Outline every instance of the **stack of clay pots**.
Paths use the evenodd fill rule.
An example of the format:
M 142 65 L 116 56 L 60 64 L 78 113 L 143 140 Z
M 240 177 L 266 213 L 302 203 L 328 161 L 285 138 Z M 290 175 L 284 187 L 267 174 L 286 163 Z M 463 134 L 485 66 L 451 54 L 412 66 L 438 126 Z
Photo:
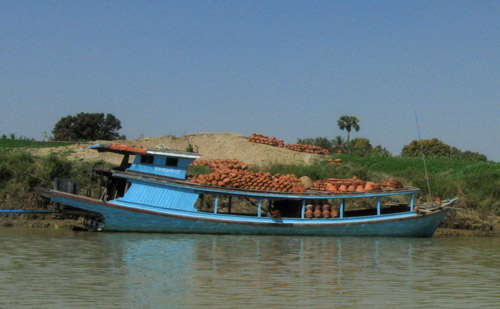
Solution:
M 253 167 L 250 165 L 248 165 L 241 161 L 234 159 L 214 159 L 210 160 L 197 160 L 191 163 L 191 166 L 197 166 L 204 165 L 214 170 L 225 169 L 229 169 L 248 170 L 246 169 Z
M 208 174 L 191 177 L 187 180 L 201 185 L 254 190 L 303 193 L 306 192 L 306 185 L 293 174 L 281 175 L 262 172 L 253 172 L 248 170 L 250 166 L 241 161 L 230 159 L 218 159 L 214 160 L 196 160 L 191 165 L 206 165 L 214 171 Z M 313 181 L 311 189 L 333 193 L 360 192 L 383 190 L 394 190 L 403 188 L 402 183 L 395 179 L 378 183 L 367 181 L 362 181 L 355 176 L 351 179 L 345 179 L 331 178 L 324 180 Z
M 234 163 L 221 167 L 212 160 L 204 162 L 210 167 L 216 166 L 215 171 L 209 174 L 195 176 L 188 179 L 190 181 L 202 185 L 233 188 L 270 191 L 287 192 L 294 192 L 301 193 L 306 192 L 306 189 L 294 174 L 281 175 L 277 174 L 273 175 L 269 173 L 248 171 L 246 165 L 241 165 L 237 164 L 240 168 L 236 168 Z M 228 167 L 232 165 L 232 169 Z
M 306 205 L 305 216 L 307 218 L 333 218 L 338 217 L 338 207 L 334 205 L 330 205 L 327 201 L 314 201 L 314 203 L 308 204 Z
M 329 164 L 334 165 L 340 165 L 342 163 L 342 159 L 338 158 L 336 159 L 329 159 L 328 162 Z
M 375 191 L 380 190 L 394 190 L 399 189 L 404 187 L 401 182 L 395 179 L 388 181 L 384 181 L 380 183 L 371 182 L 367 181 L 360 181 L 356 176 L 351 179 L 341 179 L 331 178 L 324 180 L 318 180 L 313 182 L 313 189 L 321 191 L 325 191 L 334 193 L 355 192 Z
M 304 152 L 316 154 L 329 155 L 330 153 L 328 149 L 324 149 L 318 146 L 308 145 L 304 144 L 300 144 L 296 143 L 298 144 L 287 144 L 285 147 L 292 150 L 299 152 Z
M 286 147 L 283 140 L 280 140 L 275 137 L 270 138 L 264 135 L 256 133 L 252 133 L 252 134 L 248 140 L 250 142 L 264 144 L 272 146 L 283 147 L 299 152 L 305 152 L 309 153 L 318 154 L 329 155 L 330 153 L 328 149 L 324 149 L 318 146 L 309 145 L 303 144 L 287 144 Z
M 249 142 L 265 144 L 273 146 L 282 147 L 284 147 L 284 142 L 283 140 L 279 140 L 275 137 L 270 138 L 264 135 L 255 133 L 252 133 L 251 137 L 248 140 Z

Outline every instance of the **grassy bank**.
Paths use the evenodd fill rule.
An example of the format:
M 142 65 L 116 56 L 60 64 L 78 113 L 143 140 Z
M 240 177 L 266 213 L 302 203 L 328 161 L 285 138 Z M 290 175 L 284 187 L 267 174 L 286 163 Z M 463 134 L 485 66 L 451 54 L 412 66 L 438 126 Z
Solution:
M 46 156 L 41 157 L 33 155 L 25 150 L 24 147 L 4 147 L 0 149 L 0 209 L 23 209 L 27 210 L 38 209 L 49 209 L 49 205 L 46 200 L 40 199 L 38 188 L 52 188 L 54 177 L 79 179 L 79 183 L 84 187 L 89 184 L 90 172 L 93 163 L 77 162 L 73 162 L 65 159 L 53 153 Z M 0 214 L 0 225 L 7 226 L 15 225 L 28 226 L 50 226 L 54 227 L 63 226 L 69 226 L 61 221 L 62 217 L 58 215 L 34 214 L 10 214 L 12 215 Z
M 53 142 L 35 141 L 24 139 L 14 139 L 0 138 L 0 149 L 5 151 L 6 149 L 15 148 L 48 148 L 66 146 L 71 145 L 74 143 L 62 142 Z

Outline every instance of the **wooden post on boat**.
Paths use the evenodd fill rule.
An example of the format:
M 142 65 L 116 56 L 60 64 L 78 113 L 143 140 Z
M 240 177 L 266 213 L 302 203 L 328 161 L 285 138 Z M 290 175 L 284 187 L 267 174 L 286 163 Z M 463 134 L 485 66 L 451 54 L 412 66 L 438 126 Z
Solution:
M 214 209 L 214 214 L 217 214 L 218 208 L 218 200 L 219 196 L 217 194 L 215 198 Z
M 344 198 L 342 198 L 340 202 L 340 207 L 339 218 L 343 218 L 344 212 Z
M 377 198 L 377 215 L 380 215 L 381 213 L 381 203 L 380 199 L 381 199 L 379 195 Z
M 258 212 L 258 217 L 261 217 L 261 211 L 262 201 L 260 198 L 258 204 L 258 210 L 257 208 Z
M 305 211 L 306 200 L 303 200 L 302 202 L 301 217 L 303 219 L 304 219 Z

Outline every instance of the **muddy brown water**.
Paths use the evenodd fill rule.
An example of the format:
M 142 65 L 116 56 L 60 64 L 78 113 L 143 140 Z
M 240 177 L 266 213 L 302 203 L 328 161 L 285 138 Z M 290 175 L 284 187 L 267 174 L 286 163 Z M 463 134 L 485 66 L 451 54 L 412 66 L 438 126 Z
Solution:
M 308 308 L 393 307 L 449 307 L 454 308 L 497 307 L 500 302 L 500 238 L 361 238 L 242 236 L 167 234 L 112 233 L 75 232 L 64 230 L 17 228 L 0 228 L 0 308 L 28 307 L 33 308 L 167 308 L 304 307 Z

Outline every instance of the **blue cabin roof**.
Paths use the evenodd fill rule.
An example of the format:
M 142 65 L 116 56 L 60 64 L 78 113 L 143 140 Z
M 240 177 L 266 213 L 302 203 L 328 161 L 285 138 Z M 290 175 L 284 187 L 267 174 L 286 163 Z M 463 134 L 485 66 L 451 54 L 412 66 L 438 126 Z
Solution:
M 141 147 L 130 146 L 121 144 L 96 144 L 88 147 L 90 149 L 95 149 L 102 153 L 104 151 L 117 153 L 125 155 L 135 155 L 135 158 L 128 170 L 155 175 L 171 177 L 181 179 L 186 179 L 186 169 L 192 162 L 201 156 L 195 153 L 164 149 L 149 149 Z

